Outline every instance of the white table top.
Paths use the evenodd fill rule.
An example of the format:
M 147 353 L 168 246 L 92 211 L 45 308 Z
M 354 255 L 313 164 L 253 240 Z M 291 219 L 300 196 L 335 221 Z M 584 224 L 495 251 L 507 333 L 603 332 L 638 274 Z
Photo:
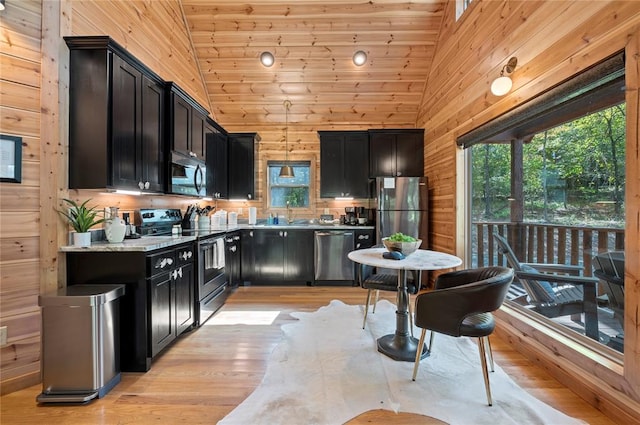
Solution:
M 453 268 L 462 264 L 462 260 L 456 256 L 436 251 L 426 250 L 419 249 L 402 260 L 394 260 L 382 258 L 382 254 L 388 250 L 383 247 L 381 248 L 371 248 L 352 251 L 348 253 L 348 258 L 353 261 L 359 263 L 376 267 L 391 269 L 416 270 L 435 270 Z

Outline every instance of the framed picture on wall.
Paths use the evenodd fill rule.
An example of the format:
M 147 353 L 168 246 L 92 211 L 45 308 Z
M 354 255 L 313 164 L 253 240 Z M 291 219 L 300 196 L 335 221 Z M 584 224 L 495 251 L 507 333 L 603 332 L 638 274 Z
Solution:
M 22 159 L 22 138 L 19 137 L 0 134 L 0 182 L 21 183 Z

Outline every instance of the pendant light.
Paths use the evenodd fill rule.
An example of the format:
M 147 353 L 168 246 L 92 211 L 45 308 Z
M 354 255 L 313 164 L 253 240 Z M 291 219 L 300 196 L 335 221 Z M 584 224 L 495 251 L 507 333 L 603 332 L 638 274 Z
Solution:
M 288 163 L 288 114 L 291 104 L 290 100 L 284 100 L 285 112 L 285 122 L 286 120 L 285 129 L 285 165 L 282 166 L 280 170 L 279 177 L 284 178 L 295 178 L 294 174 L 293 169 Z

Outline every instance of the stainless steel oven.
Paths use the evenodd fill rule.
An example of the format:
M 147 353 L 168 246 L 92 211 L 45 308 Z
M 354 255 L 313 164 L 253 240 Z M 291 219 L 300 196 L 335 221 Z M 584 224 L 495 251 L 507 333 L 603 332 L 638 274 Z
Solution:
M 198 270 L 198 287 L 196 293 L 196 317 L 198 326 L 202 325 L 205 321 L 223 305 L 230 291 L 227 276 L 225 272 L 225 238 L 224 234 L 218 234 L 198 239 L 198 254 L 197 258 Z

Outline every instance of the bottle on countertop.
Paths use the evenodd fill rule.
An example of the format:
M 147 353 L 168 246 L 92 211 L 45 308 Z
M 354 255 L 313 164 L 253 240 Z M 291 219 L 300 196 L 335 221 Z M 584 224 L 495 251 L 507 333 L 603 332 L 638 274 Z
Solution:
M 130 214 L 128 213 L 123 213 L 123 219 L 126 227 L 125 228 L 125 237 L 130 236 L 131 234 Z

